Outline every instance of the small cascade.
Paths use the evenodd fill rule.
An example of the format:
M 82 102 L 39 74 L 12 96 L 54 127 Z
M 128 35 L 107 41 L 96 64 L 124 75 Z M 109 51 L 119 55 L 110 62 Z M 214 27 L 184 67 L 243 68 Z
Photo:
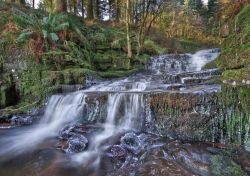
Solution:
M 141 121 L 145 118 L 143 117 L 144 109 L 144 101 L 143 94 L 131 93 L 115 93 L 108 95 L 107 108 L 107 116 L 106 121 L 103 125 L 103 129 L 101 132 L 94 136 L 87 151 L 77 154 L 73 156 L 73 160 L 81 164 L 85 163 L 85 161 L 87 165 L 91 159 L 93 163 L 92 167 L 99 167 L 101 155 L 106 150 L 108 146 L 104 145 L 106 140 L 116 135 L 125 131 L 134 130 L 140 131 L 144 123 Z M 140 88 L 140 85 L 137 86 L 136 89 Z
M 9 154 L 9 155 L 22 153 L 22 152 L 31 150 L 38 145 L 45 139 L 50 137 L 57 136 L 61 128 L 66 125 L 70 123 L 75 123 L 81 116 L 81 114 L 85 105 L 85 100 L 86 96 L 84 93 L 80 93 L 76 92 L 71 94 L 65 95 L 53 95 L 49 100 L 45 112 L 44 116 L 38 124 L 29 128 L 23 130 L 22 133 L 15 133 L 8 137 L 1 140 L 0 145 L 4 148 L 0 150 L 0 155 L 5 155 Z
M 203 50 L 199 51 L 192 55 L 191 56 L 190 62 L 189 65 L 189 71 L 200 71 L 204 65 L 212 61 L 219 56 L 219 49 L 212 49 L 210 50 Z

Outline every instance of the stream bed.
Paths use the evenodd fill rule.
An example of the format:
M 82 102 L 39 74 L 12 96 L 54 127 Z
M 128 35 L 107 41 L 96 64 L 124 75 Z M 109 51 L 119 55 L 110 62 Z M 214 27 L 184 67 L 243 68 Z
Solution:
M 201 175 L 245 175 L 250 174 L 250 155 L 249 151 L 250 101 L 249 87 L 229 87 L 218 82 L 221 73 L 219 69 L 202 70 L 203 66 L 217 58 L 219 54 L 219 49 L 208 49 L 192 54 L 168 55 L 153 57 L 147 67 L 146 71 L 132 75 L 126 78 L 111 80 L 98 80 L 85 89 L 70 93 L 52 95 L 47 102 L 43 115 L 39 117 L 12 117 L 0 126 L 0 175 L 7 176 L 49 176 L 119 176 L 135 176 L 140 175 L 144 176 Z

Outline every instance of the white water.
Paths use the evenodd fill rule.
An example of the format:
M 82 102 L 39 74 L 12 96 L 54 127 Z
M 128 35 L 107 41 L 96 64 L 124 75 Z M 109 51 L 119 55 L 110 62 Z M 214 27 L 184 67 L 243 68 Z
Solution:
M 201 70 L 203 66 L 217 58 L 219 56 L 219 52 L 215 50 L 211 49 L 212 50 L 203 50 L 199 51 L 192 55 L 190 55 L 191 59 L 190 65 L 190 69 L 188 70 L 193 71 L 199 71 Z
M 73 155 L 72 159 L 82 165 L 87 166 L 87 164 L 92 163 L 91 166 L 94 167 L 98 167 L 100 163 L 100 159 L 103 151 L 108 147 L 103 145 L 104 141 L 124 130 L 131 130 L 136 128 L 142 118 L 141 115 L 144 109 L 144 103 L 142 94 L 118 93 L 110 94 L 109 93 L 108 97 L 107 118 L 105 123 L 103 124 L 104 130 L 100 133 L 95 136 L 91 139 L 91 143 L 88 150 L 84 152 Z M 139 84 L 136 90 L 139 90 L 140 86 Z
M 82 93 L 81 94 L 77 93 L 72 93 L 74 94 L 69 94 L 64 96 L 62 95 L 53 95 L 50 99 L 47 105 L 44 116 L 38 125 L 32 127 L 24 130 L 22 132 L 11 134 L 11 136 L 7 138 L 1 140 L 0 144 L 2 148 L 0 151 L 0 156 L 9 154 L 10 155 L 14 154 L 15 155 L 23 152 L 28 151 L 40 144 L 44 139 L 52 137 L 58 135 L 59 130 L 64 126 L 72 122 L 77 121 L 84 107 L 86 95 Z
M 154 58 L 151 62 L 151 66 L 150 64 L 149 68 L 152 72 L 157 74 L 172 73 L 188 72 L 195 71 L 199 71 L 201 70 L 203 66 L 212 61 L 218 57 L 220 53 L 219 53 L 218 49 L 209 49 L 205 50 L 202 50 L 197 52 L 193 54 L 172 55 L 164 55 Z
M 203 66 L 217 57 L 219 53 L 211 50 L 203 50 L 191 55 L 178 55 L 178 59 L 173 55 L 168 55 L 157 57 L 152 59 L 149 69 L 152 73 L 144 75 L 140 74 L 124 79 L 113 81 L 105 81 L 86 90 L 68 94 L 69 95 L 55 95 L 51 97 L 47 105 L 43 120 L 36 126 L 22 132 L 22 134 L 14 134 L 10 137 L 2 140 L 0 144 L 6 146 L 6 149 L 0 151 L 0 156 L 9 153 L 18 154 L 30 150 L 38 145 L 46 139 L 57 135 L 60 129 L 67 125 L 69 123 L 73 123 L 82 117 L 82 112 L 86 103 L 85 100 L 89 92 L 107 92 L 108 96 L 107 113 L 106 121 L 103 125 L 103 131 L 96 135 L 90 140 L 90 144 L 87 151 L 73 155 L 72 159 L 84 165 L 90 163 L 97 167 L 100 161 L 100 156 L 103 150 L 105 150 L 107 146 L 103 145 L 107 139 L 121 131 L 135 129 L 140 129 L 143 124 L 144 114 L 148 114 L 145 111 L 145 100 L 143 92 L 147 91 L 151 92 L 156 91 L 164 91 L 170 86 L 163 83 L 163 79 L 159 77 L 154 78 L 154 75 L 159 75 L 163 74 L 176 73 L 188 71 L 200 71 Z

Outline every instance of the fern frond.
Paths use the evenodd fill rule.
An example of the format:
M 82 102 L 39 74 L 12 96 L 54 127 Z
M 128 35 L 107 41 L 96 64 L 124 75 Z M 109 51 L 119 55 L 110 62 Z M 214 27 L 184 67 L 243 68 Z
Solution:
M 59 38 L 57 34 L 52 32 L 51 34 L 50 32 L 50 37 L 52 40 L 52 41 L 56 42 L 60 39 Z
M 22 33 L 17 37 L 16 42 L 19 43 L 25 42 L 32 36 L 33 32 L 24 32 L 26 33 Z
M 67 22 L 60 24 L 56 26 L 54 30 L 56 31 L 60 31 L 68 28 L 69 27 L 69 23 Z

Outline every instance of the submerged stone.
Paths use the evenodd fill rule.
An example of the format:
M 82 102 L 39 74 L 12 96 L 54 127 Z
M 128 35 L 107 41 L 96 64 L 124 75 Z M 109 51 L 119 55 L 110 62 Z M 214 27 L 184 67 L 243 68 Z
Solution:
M 25 117 L 17 116 L 13 116 L 10 121 L 11 121 L 11 125 L 30 125 L 32 122 L 32 117 L 30 116 Z
M 141 145 L 140 140 L 136 134 L 134 133 L 128 133 L 124 135 L 121 139 L 121 146 L 122 146 L 131 152 L 136 155 L 140 153 L 141 151 Z
M 114 145 L 111 149 L 111 156 L 114 157 L 122 158 L 126 157 L 127 152 L 126 149 L 125 149 L 120 145 Z
M 88 139 L 82 135 L 78 135 L 78 136 L 71 137 L 68 141 L 68 149 L 66 151 L 69 153 L 78 153 L 84 151 L 87 146 L 88 142 Z

